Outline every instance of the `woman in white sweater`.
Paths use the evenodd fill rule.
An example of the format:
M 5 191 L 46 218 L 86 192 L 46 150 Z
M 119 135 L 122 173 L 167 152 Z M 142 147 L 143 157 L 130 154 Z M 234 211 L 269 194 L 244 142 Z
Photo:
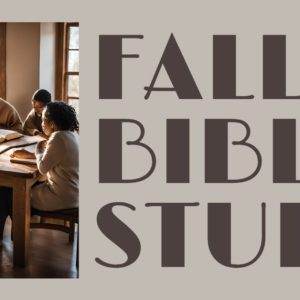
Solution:
M 36 185 L 32 188 L 31 197 L 31 206 L 36 209 L 46 211 L 53 211 L 73 208 L 78 207 L 79 195 L 79 150 L 78 133 L 79 127 L 78 122 L 74 108 L 61 101 L 55 101 L 48 104 L 42 114 L 42 122 L 43 132 L 50 138 L 37 144 L 35 156 L 37 160 L 37 166 L 41 174 L 46 175 L 47 179 L 45 182 Z M 24 150 L 17 150 L 13 155 L 19 157 L 29 157 Z

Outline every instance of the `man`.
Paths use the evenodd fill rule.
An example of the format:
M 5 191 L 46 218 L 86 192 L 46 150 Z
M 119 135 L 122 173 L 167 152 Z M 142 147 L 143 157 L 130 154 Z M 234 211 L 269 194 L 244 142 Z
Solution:
M 0 98 L 0 128 L 5 129 L 14 130 L 20 132 L 22 131 L 22 123 L 20 117 L 18 113 L 14 107 L 4 100 Z M 9 215 L 12 216 L 12 208 L 11 206 L 12 192 L 11 188 L 4 187 L 0 187 L 0 244 L 1 246 L 3 236 L 3 232 L 6 220 Z
M 32 109 L 28 115 L 24 123 L 23 128 L 23 132 L 28 135 L 43 135 L 42 124 L 42 113 L 44 109 L 49 102 L 51 102 L 51 95 L 47 90 L 43 89 L 39 89 L 33 94 L 32 101 Z
M 18 113 L 14 107 L 4 100 L 0 98 L 0 128 L 13 130 L 21 132 L 22 130 L 22 123 L 20 117 Z

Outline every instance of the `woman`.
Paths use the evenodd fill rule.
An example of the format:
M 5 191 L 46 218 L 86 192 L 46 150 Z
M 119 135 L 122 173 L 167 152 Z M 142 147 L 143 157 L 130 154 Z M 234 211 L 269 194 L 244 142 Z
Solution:
M 37 144 L 35 156 L 37 160 L 37 166 L 40 173 L 47 176 L 47 180 L 40 184 L 35 185 L 32 189 L 31 194 L 31 204 L 33 208 L 45 211 L 53 211 L 73 208 L 78 207 L 79 190 L 79 148 L 78 137 L 79 125 L 74 108 L 63 102 L 57 101 L 48 103 L 42 115 L 42 124 L 43 132 L 48 136 L 48 140 L 43 141 Z M 29 158 L 32 154 L 24 150 L 16 150 L 13 154 L 14 157 L 25 158 Z

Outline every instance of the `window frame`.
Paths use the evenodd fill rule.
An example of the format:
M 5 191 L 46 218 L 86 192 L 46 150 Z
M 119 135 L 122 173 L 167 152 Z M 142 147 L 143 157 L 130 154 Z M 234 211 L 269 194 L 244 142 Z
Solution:
M 65 31 L 66 29 L 65 37 L 66 41 L 65 42 L 66 47 L 65 48 L 65 62 L 63 78 L 64 82 L 64 98 L 68 103 L 70 99 L 71 100 L 79 100 L 79 97 L 75 97 L 71 96 L 68 95 L 68 76 L 73 76 L 71 75 L 79 76 L 79 71 L 77 72 L 73 71 L 69 71 L 68 69 L 69 51 L 78 51 L 79 53 L 79 48 L 77 49 L 72 49 L 70 50 L 69 46 L 69 42 L 70 28 L 73 27 L 79 27 L 79 23 L 77 22 L 68 22 L 70 23 L 66 23 L 66 26 Z
M 62 101 L 69 102 L 69 100 L 75 100 L 79 101 L 79 97 L 68 97 L 68 81 L 67 83 L 68 76 L 73 75 L 79 76 L 79 72 L 68 72 L 68 61 L 69 43 L 69 39 L 68 41 L 70 27 L 79 27 L 79 22 L 60 22 L 56 24 L 56 68 L 55 91 L 55 96 L 56 100 L 60 100 Z

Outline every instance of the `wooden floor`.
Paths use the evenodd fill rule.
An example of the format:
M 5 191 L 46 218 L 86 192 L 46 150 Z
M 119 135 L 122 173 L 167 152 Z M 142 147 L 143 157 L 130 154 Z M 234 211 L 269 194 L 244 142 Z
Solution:
M 29 263 L 26 268 L 14 268 L 12 263 L 13 247 L 10 236 L 11 224 L 10 219 L 6 224 L 4 240 L 2 246 L 0 246 L 0 278 L 78 278 L 78 273 L 76 267 L 76 239 L 73 245 L 68 242 L 68 235 L 65 233 L 53 230 L 39 229 L 31 229 L 30 236 L 30 242 Z

